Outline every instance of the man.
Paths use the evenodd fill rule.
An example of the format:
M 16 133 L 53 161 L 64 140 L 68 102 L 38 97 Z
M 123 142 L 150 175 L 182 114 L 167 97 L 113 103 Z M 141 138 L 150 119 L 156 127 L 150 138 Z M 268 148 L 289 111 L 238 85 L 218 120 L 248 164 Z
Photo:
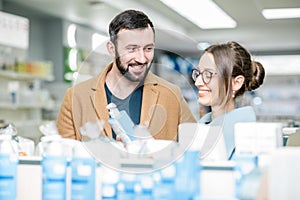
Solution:
M 115 138 L 117 137 L 107 122 L 109 118 L 109 114 L 106 106 L 112 102 L 116 104 L 119 110 L 126 110 L 129 115 L 135 124 L 139 124 L 146 125 L 154 138 L 158 139 L 177 140 L 178 124 L 186 122 L 196 122 L 191 112 L 178 87 L 160 78 L 149 71 L 154 55 L 154 45 L 155 32 L 153 24 L 145 14 L 139 11 L 132 10 L 128 10 L 121 13 L 114 18 L 110 24 L 109 28 L 110 40 L 107 44 L 107 49 L 109 53 L 113 58 L 114 62 L 110 64 L 98 75 L 67 90 L 58 115 L 57 124 L 58 131 L 63 137 L 67 137 L 82 140 L 79 128 L 87 122 L 94 122 L 99 119 L 105 122 L 103 134 Z

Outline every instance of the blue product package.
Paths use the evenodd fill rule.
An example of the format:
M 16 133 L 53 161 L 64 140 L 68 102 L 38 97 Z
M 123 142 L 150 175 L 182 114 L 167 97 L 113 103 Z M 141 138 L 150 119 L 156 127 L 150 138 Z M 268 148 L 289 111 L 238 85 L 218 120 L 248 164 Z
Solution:
M 95 160 L 92 158 L 88 158 L 74 157 L 71 163 L 72 174 L 71 195 L 71 199 L 74 200 L 91 199 L 91 200 L 95 199 L 95 184 L 96 168 L 97 164 Z
M 42 185 L 42 199 L 45 200 L 65 200 L 66 198 L 66 176 L 67 164 L 67 160 L 65 156 L 44 156 L 42 160 L 42 172 L 43 176 Z
M 124 111 L 119 112 L 120 114 L 114 118 L 113 117 L 108 120 L 109 123 L 116 134 L 120 136 L 121 140 L 125 143 L 136 140 L 132 133 L 133 133 L 134 129 L 134 124 L 126 112 L 126 111 L 122 110 Z
M 123 128 L 128 135 L 129 133 L 129 137 L 131 137 L 131 140 L 133 136 L 132 135 L 134 128 L 135 125 L 125 110 L 121 110 L 123 111 L 120 111 L 120 115 L 116 118 Z
M 174 195 L 176 170 L 176 168 L 174 164 L 160 170 L 159 173 L 156 173 L 153 175 L 154 179 L 154 187 L 152 193 L 153 200 L 154 199 L 172 199 L 176 198 Z
M 153 199 L 152 194 L 153 194 L 154 182 L 152 174 L 139 174 L 137 177 L 137 181 L 135 187 L 135 199 L 138 200 L 151 200 Z
M 102 170 L 101 189 L 101 199 L 104 200 L 117 200 L 118 198 L 117 193 L 118 193 L 117 189 L 120 175 L 119 172 L 113 170 L 109 168 L 105 168 L 105 166 Z
M 126 143 L 131 141 L 135 140 L 135 137 L 132 135 L 134 130 L 135 125 L 125 110 L 119 111 L 115 104 L 113 103 L 109 103 L 111 104 L 107 105 L 107 109 L 109 110 L 110 117 L 111 117 L 108 121 L 115 133 L 121 137 L 122 142 Z
M 201 169 L 199 165 L 199 151 L 193 150 L 189 150 L 185 152 L 184 153 L 182 160 L 177 162 L 176 165 L 175 189 L 174 193 L 175 193 L 177 199 L 192 199 L 200 195 L 200 171 Z
M 237 155 L 234 159 L 234 160 L 236 163 L 235 170 L 237 175 L 236 176 L 236 197 L 239 199 L 241 196 L 242 189 L 246 176 L 252 172 L 258 165 L 258 157 L 255 155 Z
M 136 182 L 136 175 L 134 174 L 129 174 L 123 173 L 122 175 L 121 173 L 120 181 L 118 184 L 118 195 L 117 193 L 118 200 L 133 200 L 135 196 L 135 192 L 134 189 Z
M 3 200 L 15 200 L 17 196 L 16 197 L 17 185 L 17 172 L 18 160 L 9 154 L 6 154 L 0 153 L 0 199 Z

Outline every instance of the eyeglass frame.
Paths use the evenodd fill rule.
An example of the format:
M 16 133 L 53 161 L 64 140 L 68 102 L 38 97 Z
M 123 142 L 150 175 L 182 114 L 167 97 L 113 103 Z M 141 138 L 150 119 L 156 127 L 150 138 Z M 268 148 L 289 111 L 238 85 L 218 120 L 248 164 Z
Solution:
M 208 70 L 204 70 L 201 72 L 197 69 L 192 69 L 192 73 L 191 76 L 194 82 L 196 82 L 197 78 L 201 75 L 201 76 L 203 83 L 207 84 L 210 83 L 211 80 L 214 75 L 217 75 L 217 72 L 212 72 Z M 207 81 L 204 80 L 203 75 L 205 73 L 209 73 L 209 80 Z M 196 73 L 198 74 L 195 74 Z

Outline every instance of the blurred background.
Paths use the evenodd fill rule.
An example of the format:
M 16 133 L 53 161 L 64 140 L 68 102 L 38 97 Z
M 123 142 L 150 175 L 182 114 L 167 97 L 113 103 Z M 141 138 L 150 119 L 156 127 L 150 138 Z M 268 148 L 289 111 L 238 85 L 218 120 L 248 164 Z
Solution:
M 153 22 L 156 29 L 156 45 L 155 60 L 152 68 L 153 72 L 180 86 L 194 114 L 198 118 L 206 111 L 197 104 L 196 91 L 190 79 L 190 73 L 192 68 L 196 67 L 202 51 L 210 44 L 230 41 L 234 40 L 240 43 L 249 50 L 255 60 L 259 61 L 264 65 L 266 72 L 265 82 L 259 89 L 244 96 L 240 103 L 253 105 L 257 113 L 258 121 L 283 122 L 288 126 L 299 126 L 300 112 L 300 0 L 249 0 L 245 1 L 235 0 L 201 0 L 197 1 L 189 0 L 181 1 L 173 0 L 63 0 L 0 0 L 0 117 L 1 123 L 13 123 L 19 128 L 19 132 L 26 137 L 34 138 L 39 134 L 37 126 L 48 120 L 56 120 L 61 101 L 67 88 L 91 77 L 98 73 L 111 60 L 105 50 L 105 42 L 108 38 L 108 24 L 116 14 L 126 9 L 136 9 L 141 10 L 147 14 Z M 289 9 L 279 13 L 280 9 Z M 286 14 L 295 14 L 287 17 Z

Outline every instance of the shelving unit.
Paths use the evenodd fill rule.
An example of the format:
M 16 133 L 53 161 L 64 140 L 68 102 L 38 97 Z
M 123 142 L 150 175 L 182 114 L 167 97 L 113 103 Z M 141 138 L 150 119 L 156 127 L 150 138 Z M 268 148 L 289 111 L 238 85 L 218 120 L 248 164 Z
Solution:
M 8 79 L 16 80 L 31 81 L 37 79 L 41 80 L 52 81 L 54 80 L 54 76 L 53 75 L 43 76 L 31 74 L 25 74 L 17 73 L 12 71 L 8 71 L 0 70 L 0 77 L 2 77 Z
M 300 92 L 299 88 L 300 80 L 300 75 L 293 75 L 271 76 L 266 77 L 266 82 L 262 86 L 262 87 L 257 90 L 256 95 L 258 97 L 260 97 L 260 101 L 258 105 L 254 105 L 256 110 L 256 112 L 260 121 L 276 121 L 289 123 L 287 122 L 292 121 L 300 121 Z
M 50 100 L 42 96 L 43 94 L 42 90 L 40 86 L 40 82 L 45 80 L 50 81 L 54 80 L 53 75 L 45 76 L 41 76 L 29 74 L 22 74 L 11 71 L 0 70 L 0 94 L 1 92 L 0 101 L 0 119 L 2 119 L 7 123 L 13 123 L 17 127 L 18 133 L 21 136 L 37 140 L 39 139 L 40 135 L 38 128 L 42 121 L 42 109 L 45 108 L 49 109 L 48 100 Z M 18 86 L 14 91 L 11 91 L 10 86 L 8 86 L 12 83 Z

